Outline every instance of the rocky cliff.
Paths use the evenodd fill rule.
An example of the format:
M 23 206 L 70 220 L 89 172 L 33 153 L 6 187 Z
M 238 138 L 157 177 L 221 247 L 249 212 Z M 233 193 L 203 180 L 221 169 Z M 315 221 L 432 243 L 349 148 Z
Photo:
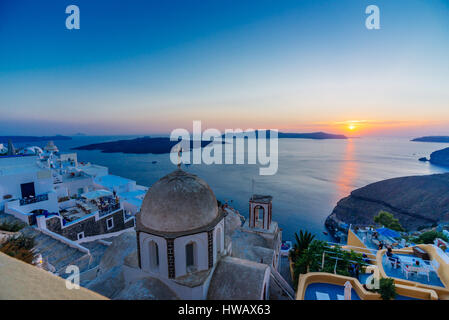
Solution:
M 326 226 L 332 231 L 338 224 L 342 222 L 355 225 L 372 225 L 375 217 L 381 209 L 393 214 L 407 230 L 413 230 L 423 225 L 431 225 L 440 221 L 449 220 L 449 173 L 421 176 L 413 176 L 390 179 L 370 184 L 366 186 L 351 192 L 350 196 L 340 200 L 330 216 L 326 219 Z
M 431 163 L 436 165 L 447 166 L 449 167 L 449 148 L 447 148 L 433 152 L 430 156 L 430 161 Z

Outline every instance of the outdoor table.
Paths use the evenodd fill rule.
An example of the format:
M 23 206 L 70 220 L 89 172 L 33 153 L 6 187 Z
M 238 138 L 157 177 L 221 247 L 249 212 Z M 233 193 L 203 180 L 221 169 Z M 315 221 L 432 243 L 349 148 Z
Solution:
M 423 263 L 425 261 L 420 258 L 412 256 L 399 256 L 399 259 L 401 263 L 401 267 L 403 272 L 405 273 L 407 278 L 408 278 L 408 274 L 411 272 L 415 272 L 418 274 L 423 273 L 427 275 L 429 281 L 429 276 L 430 272 L 435 272 L 435 271 L 431 265 Z M 419 261 L 419 265 L 416 265 L 416 261 Z

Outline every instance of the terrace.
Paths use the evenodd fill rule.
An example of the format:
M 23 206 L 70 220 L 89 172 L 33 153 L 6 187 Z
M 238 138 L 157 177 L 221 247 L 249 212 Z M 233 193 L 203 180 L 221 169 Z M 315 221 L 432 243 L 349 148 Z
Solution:
M 121 207 L 118 197 L 114 197 L 112 193 L 106 190 L 97 190 L 89 192 L 80 195 L 82 196 L 76 199 L 73 206 L 61 209 L 60 213 L 66 223 L 69 223 L 86 217 L 98 212 L 100 217 L 104 216 L 119 210 Z
M 440 279 L 438 272 L 439 263 L 434 260 L 427 260 L 412 254 L 394 254 L 389 258 L 385 252 L 382 256 L 382 265 L 385 272 L 388 277 L 417 282 L 427 285 L 440 287 L 444 288 L 445 286 Z
M 386 246 L 389 246 L 393 248 L 402 248 L 408 245 L 405 240 L 401 238 L 401 234 L 393 230 L 386 228 L 380 228 L 376 229 L 372 228 L 350 228 L 354 233 L 365 246 L 370 249 L 377 250 Z

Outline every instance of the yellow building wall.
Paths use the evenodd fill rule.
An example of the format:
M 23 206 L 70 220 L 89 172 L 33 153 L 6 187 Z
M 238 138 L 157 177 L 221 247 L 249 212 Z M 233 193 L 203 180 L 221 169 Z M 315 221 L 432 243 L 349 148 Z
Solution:
M 366 246 L 359 238 L 351 229 L 348 230 L 348 234 L 347 245 L 342 247 L 345 249 L 352 249 L 349 247 L 357 247 L 357 251 L 366 253 L 369 258 L 374 261 L 377 257 L 373 254 L 372 254 L 370 249 L 366 247 Z
M 301 275 L 298 283 L 298 287 L 296 299 L 299 300 L 304 300 L 305 293 L 308 285 L 315 283 L 326 283 L 344 286 L 347 280 L 349 281 L 361 300 L 381 300 L 381 296 L 377 293 L 372 292 L 364 289 L 362 284 L 355 278 L 339 275 L 328 273 L 314 272 Z M 419 299 L 428 300 L 438 300 L 438 295 L 434 290 L 430 289 L 414 287 L 400 284 L 395 284 L 397 294 Z

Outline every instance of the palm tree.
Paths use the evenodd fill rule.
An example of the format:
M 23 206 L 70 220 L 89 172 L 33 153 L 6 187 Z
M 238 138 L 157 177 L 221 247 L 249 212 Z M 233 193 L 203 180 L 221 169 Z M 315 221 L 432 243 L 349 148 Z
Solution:
M 300 230 L 299 235 L 295 232 L 295 236 L 296 242 L 293 247 L 292 258 L 294 258 L 298 257 L 306 250 L 307 250 L 315 237 L 316 236 L 307 231 Z

